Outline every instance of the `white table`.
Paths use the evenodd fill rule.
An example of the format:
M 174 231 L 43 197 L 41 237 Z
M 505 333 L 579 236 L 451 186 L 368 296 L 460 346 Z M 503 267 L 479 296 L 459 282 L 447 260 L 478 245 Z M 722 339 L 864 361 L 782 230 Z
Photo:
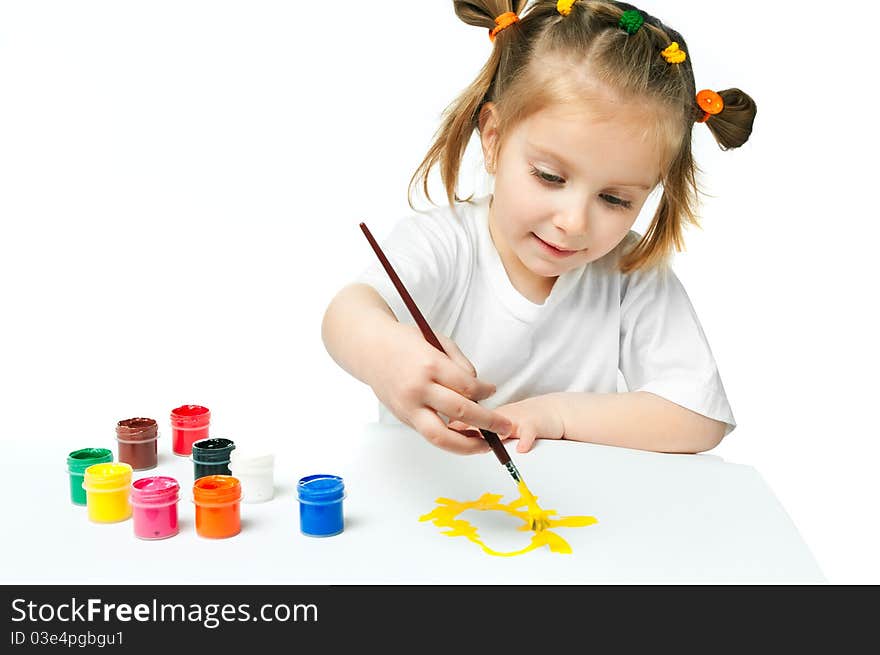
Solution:
M 14 533 L 5 536 L 0 583 L 71 583 L 438 584 L 731 583 L 825 583 L 825 578 L 785 511 L 756 470 L 748 466 L 727 463 L 713 455 L 666 455 L 581 443 L 540 441 L 530 454 L 517 454 L 512 443 L 507 446 L 521 473 L 544 507 L 556 509 L 560 515 L 593 515 L 600 521 L 589 527 L 554 529 L 572 545 L 572 554 L 555 554 L 545 548 L 510 558 L 491 557 L 462 537 L 451 538 L 418 517 L 431 511 L 438 496 L 471 501 L 486 492 L 503 494 L 505 503 L 517 496 L 514 483 L 492 454 L 463 457 L 440 451 L 406 427 L 368 424 L 362 434 L 339 442 L 339 469 L 320 471 L 297 471 L 295 448 L 276 454 L 276 498 L 266 504 L 242 504 L 243 532 L 227 540 L 202 539 L 195 534 L 191 499 L 192 465 L 188 460 L 161 451 L 159 468 L 134 475 L 172 475 L 182 483 L 181 534 L 167 540 L 148 542 L 134 538 L 131 520 L 115 524 L 90 524 L 84 508 L 69 503 L 62 451 L 56 453 L 58 476 L 39 479 L 39 467 L 7 466 L 5 489 L 28 502 L 6 502 Z M 327 539 L 309 538 L 299 532 L 295 484 L 301 474 L 332 473 L 343 476 L 346 486 L 344 533 Z M 505 552 L 527 545 L 529 534 L 515 530 L 522 523 L 499 512 L 467 512 L 488 546 Z M 8 462 L 23 462 L 27 445 L 6 444 Z

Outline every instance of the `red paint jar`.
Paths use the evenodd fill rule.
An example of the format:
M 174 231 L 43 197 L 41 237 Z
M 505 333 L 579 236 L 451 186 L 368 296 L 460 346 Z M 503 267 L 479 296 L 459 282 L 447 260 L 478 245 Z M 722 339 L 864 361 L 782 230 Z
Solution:
M 133 520 L 135 536 L 147 540 L 164 539 L 179 534 L 178 517 L 179 483 L 173 478 L 162 475 L 137 479 L 133 482 L 130 489 L 130 502 L 133 508 Z
M 128 463 L 134 471 L 146 470 L 156 467 L 158 462 L 157 451 L 158 427 L 157 422 L 151 418 L 132 418 L 119 421 L 116 427 L 116 436 L 118 444 L 118 461 Z
M 197 534 L 202 537 L 215 538 L 224 538 L 237 535 L 241 531 L 240 510 L 241 488 L 240 482 L 236 477 L 225 475 L 209 475 L 196 480 L 193 489 L 193 498 L 195 505 L 195 521 Z
M 210 418 L 210 409 L 197 405 L 183 405 L 172 410 L 171 415 L 172 437 L 172 449 L 175 454 L 188 457 L 192 452 L 192 445 L 195 441 L 208 438 Z

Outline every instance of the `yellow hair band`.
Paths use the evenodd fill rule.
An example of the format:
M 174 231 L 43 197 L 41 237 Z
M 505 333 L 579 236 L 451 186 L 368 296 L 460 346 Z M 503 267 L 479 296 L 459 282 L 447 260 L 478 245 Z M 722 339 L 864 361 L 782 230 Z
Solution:
M 686 60 L 687 56 L 685 51 L 679 49 L 679 46 L 677 42 L 673 42 L 666 49 L 662 51 L 662 55 L 668 63 L 680 64 Z
M 495 37 L 497 34 L 520 20 L 518 16 L 513 12 L 505 12 L 494 19 L 496 24 L 496 27 L 490 30 L 489 35 L 491 41 L 494 41 Z
M 575 4 L 576 0 L 557 0 L 557 12 L 563 16 L 567 16 L 571 13 L 573 5 Z

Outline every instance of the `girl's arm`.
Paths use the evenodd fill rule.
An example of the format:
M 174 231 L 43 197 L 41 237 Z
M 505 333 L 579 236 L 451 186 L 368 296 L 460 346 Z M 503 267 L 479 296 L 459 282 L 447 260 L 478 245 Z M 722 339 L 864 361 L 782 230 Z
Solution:
M 566 439 L 649 451 L 675 453 L 696 453 L 710 450 L 719 444 L 726 432 L 726 424 L 699 414 L 651 393 L 638 391 L 621 393 L 594 393 L 562 392 L 543 395 L 498 407 L 497 411 L 512 420 L 517 427 L 512 436 L 519 439 L 517 451 L 527 452 L 537 438 Z M 449 425 L 455 429 L 465 428 L 457 422 Z
M 370 286 L 363 284 L 351 284 L 339 291 L 326 309 L 322 324 L 322 338 L 326 349 L 336 363 L 355 378 L 367 384 L 371 383 L 370 371 L 372 367 L 371 355 L 375 353 L 377 343 L 381 341 L 378 337 L 392 329 L 398 322 L 394 314 L 379 294 Z
M 563 437 L 567 439 L 659 452 L 680 453 L 696 453 L 710 450 L 719 444 L 725 434 L 726 424 L 699 414 L 651 393 L 633 392 L 599 394 L 593 393 L 562 393 L 550 394 L 549 402 L 556 406 L 563 426 Z

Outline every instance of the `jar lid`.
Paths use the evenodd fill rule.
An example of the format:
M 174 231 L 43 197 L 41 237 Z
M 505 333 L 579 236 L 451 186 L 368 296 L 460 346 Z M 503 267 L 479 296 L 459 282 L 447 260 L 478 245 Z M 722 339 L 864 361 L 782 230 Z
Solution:
M 236 449 L 230 453 L 230 466 L 234 466 L 249 470 L 254 469 L 268 469 L 273 467 L 274 463 L 274 455 L 269 453 L 250 453 Z
M 115 491 L 129 487 L 132 473 L 132 468 L 129 464 L 121 462 L 96 463 L 85 469 L 83 487 L 88 491 Z
M 193 487 L 193 499 L 196 504 L 209 505 L 227 504 L 239 500 L 241 496 L 241 485 L 239 480 L 233 476 L 225 475 L 208 475 L 196 480 Z
M 192 456 L 193 462 L 203 464 L 224 463 L 230 461 L 230 453 L 235 447 L 234 442 L 230 439 L 219 437 L 211 437 L 193 442 L 192 447 Z
M 210 410 L 204 406 L 196 405 L 183 405 L 172 410 L 171 415 L 171 423 L 176 427 L 203 427 L 209 424 L 210 418 Z
M 166 502 L 173 499 L 176 500 L 179 492 L 179 484 L 176 479 L 168 476 L 152 476 L 136 479 L 131 486 L 131 497 L 143 503 Z
M 117 439 L 124 442 L 129 441 L 133 442 L 154 440 L 158 434 L 158 426 L 155 419 L 149 418 L 138 417 L 122 420 L 118 422 L 116 428 Z
M 113 458 L 111 450 L 104 448 L 83 448 L 69 453 L 67 458 L 68 470 L 72 473 L 82 473 L 88 467 L 98 463 L 111 462 Z
M 338 476 L 326 474 L 317 474 L 301 478 L 298 483 L 298 497 L 301 502 L 321 503 L 334 501 L 342 499 L 344 495 L 344 484 L 342 478 Z

